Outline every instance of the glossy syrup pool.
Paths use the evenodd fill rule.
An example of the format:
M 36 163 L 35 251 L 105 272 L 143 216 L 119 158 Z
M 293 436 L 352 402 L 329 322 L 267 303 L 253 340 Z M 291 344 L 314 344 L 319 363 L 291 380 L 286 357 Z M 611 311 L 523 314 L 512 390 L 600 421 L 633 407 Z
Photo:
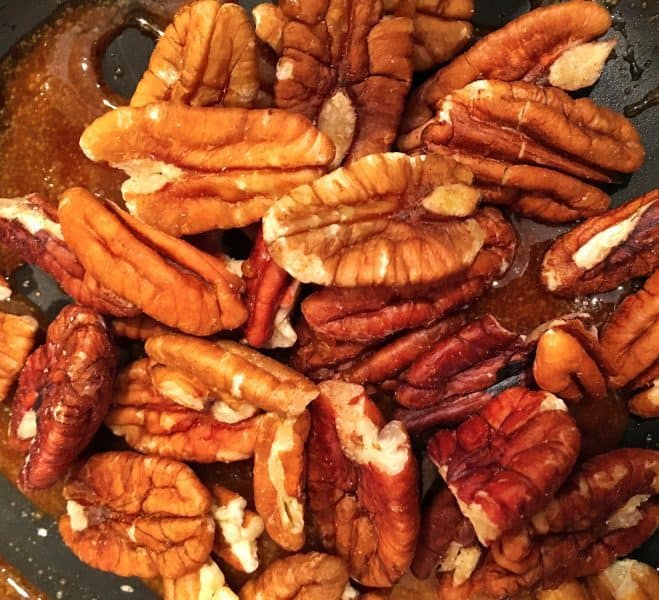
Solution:
M 126 99 L 112 90 L 127 86 L 139 76 L 139 72 L 130 72 L 131 65 L 113 65 L 111 40 L 125 24 L 134 25 L 131 35 L 138 35 L 137 27 L 155 32 L 164 26 L 178 1 L 159 2 L 145 0 L 139 3 L 127 1 L 77 4 L 64 8 L 34 36 L 25 40 L 0 65 L 2 95 L 0 106 L 0 198 L 39 192 L 55 202 L 59 193 L 71 185 L 83 185 L 102 197 L 120 201 L 119 187 L 125 176 L 114 169 L 88 161 L 79 149 L 78 140 L 85 126 L 109 108 L 126 103 Z M 604 322 L 617 303 L 631 288 L 626 286 L 605 295 L 575 299 L 562 299 L 547 293 L 538 281 L 539 266 L 546 247 L 568 228 L 546 226 L 512 216 L 521 243 L 509 273 L 467 311 L 473 317 L 490 312 L 509 328 L 526 334 L 545 321 L 567 313 L 589 313 L 595 325 Z M 586 453 L 591 454 L 617 446 L 628 423 L 622 399 L 612 398 L 597 407 L 577 407 L 574 413 L 584 432 Z M 207 484 L 219 482 L 251 499 L 251 465 L 246 462 L 229 465 L 199 466 L 196 471 Z M 46 598 L 41 592 L 32 588 L 0 555 L 0 598 Z M 0 406 L 0 473 L 14 482 L 22 461 L 21 456 L 7 446 L 6 434 L 9 415 L 8 406 Z M 1 308 L 10 312 L 35 314 L 45 327 L 47 320 L 31 301 L 20 295 L 21 290 L 42 306 L 48 304 L 30 279 L 19 282 L 15 299 Z M 436 597 L 431 582 L 419 582 L 409 576 L 397 586 L 392 598 L 422 600 Z M 65 510 L 59 484 L 48 490 L 30 495 L 30 499 L 39 510 L 56 517 Z M 104 428 L 89 451 L 126 447 Z M 267 564 L 282 554 L 275 544 L 264 538 L 260 549 L 261 563 Z M 0 268 L 8 275 L 17 265 L 16 259 L 0 252 Z M 246 577 L 222 566 L 234 588 L 238 589 Z M 102 67 L 114 77 L 118 85 L 109 85 L 98 75 Z M 310 548 L 316 547 L 314 531 L 309 531 Z M 158 582 L 149 582 L 158 591 Z

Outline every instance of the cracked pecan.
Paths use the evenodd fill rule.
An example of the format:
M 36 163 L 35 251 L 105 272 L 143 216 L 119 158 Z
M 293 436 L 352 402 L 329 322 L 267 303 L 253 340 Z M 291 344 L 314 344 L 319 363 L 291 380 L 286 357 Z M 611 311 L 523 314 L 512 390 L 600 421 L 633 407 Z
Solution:
M 536 9 L 513 20 L 503 27 L 489 34 L 464 53 L 442 68 L 415 91 L 408 104 L 404 115 L 398 145 L 404 152 L 419 147 L 421 134 L 427 123 L 433 116 L 437 104 L 450 93 L 480 79 L 495 79 L 503 81 L 530 81 L 543 82 L 548 76 L 552 65 L 560 60 L 561 56 L 576 51 L 583 45 L 605 33 L 611 25 L 611 16 L 607 9 L 595 3 L 581 0 L 575 0 Z M 580 80 L 587 85 L 597 79 L 606 58 L 597 45 L 590 45 L 578 61 L 567 58 L 555 83 L 571 80 L 568 89 L 574 88 L 574 81 Z
M 32 316 L 20 316 L 0 312 L 0 403 L 6 399 L 13 385 L 24 366 L 33 347 L 38 329 L 38 322 Z
M 231 407 L 237 409 L 246 404 L 268 411 L 273 411 L 285 416 L 296 416 L 302 413 L 306 407 L 318 394 L 316 386 L 301 375 L 282 364 L 243 345 L 227 340 L 213 342 L 176 334 L 152 336 L 146 341 L 145 348 L 147 354 L 155 361 L 191 379 L 199 382 Z
M 365 394 L 362 386 L 336 381 L 320 383 L 321 395 L 310 407 L 312 420 L 308 451 L 308 491 L 310 508 L 324 547 L 347 560 L 351 576 L 362 584 L 373 587 L 387 587 L 399 579 L 412 562 L 420 521 L 417 483 L 417 468 L 407 433 L 399 421 L 386 423 L 378 408 Z
M 602 215 L 590 218 L 559 238 L 546 253 L 542 263 L 541 280 L 548 290 L 558 295 L 570 297 L 577 294 L 589 294 L 607 291 L 630 279 L 650 274 L 659 266 L 659 190 L 654 190 Z
M 387 151 L 395 137 L 412 76 L 413 24 L 411 19 L 404 17 L 384 17 L 382 3 L 375 0 L 345 0 L 331 5 L 318 0 L 286 1 L 275 7 L 269 4 L 258 5 L 254 10 L 257 36 L 270 45 L 278 55 L 273 101 L 277 107 L 302 114 L 314 122 L 333 140 L 336 150 L 333 167 L 371 154 Z
M 72 188 L 63 194 L 59 207 L 59 217 L 65 241 L 86 269 L 101 285 L 138 306 L 148 315 L 165 325 L 196 335 L 208 335 L 223 329 L 232 329 L 242 324 L 247 316 L 240 297 L 243 284 L 240 278 L 231 273 L 225 260 L 215 258 L 198 250 L 186 242 L 171 237 L 139 221 L 112 204 L 104 203 L 82 188 Z
M 150 59 L 149 64 L 131 99 L 130 105 L 137 107 L 161 101 L 168 101 L 197 106 L 224 105 L 250 108 L 254 104 L 259 90 L 259 71 L 255 33 L 248 17 L 239 5 L 231 3 L 223 4 L 215 0 L 201 0 L 182 6 L 177 12 L 156 45 Z
M 390 153 L 364 157 L 282 197 L 263 217 L 263 235 L 271 255 L 287 272 L 300 281 L 343 287 L 378 285 L 394 286 L 438 282 L 466 269 L 472 264 L 483 244 L 485 234 L 475 218 L 445 220 L 447 216 L 466 217 L 474 211 L 480 195 L 471 187 L 471 172 L 452 161 L 436 156 L 409 157 L 401 154 Z
M 168 578 L 163 578 L 163 588 L 164 600 L 199 600 L 203 599 L 216 600 L 238 600 L 238 596 L 232 591 L 226 582 L 224 575 L 217 564 L 209 559 L 200 569 L 174 579 Z
M 102 423 L 110 403 L 116 356 L 102 317 L 90 309 L 76 305 L 67 305 L 48 328 L 45 344 L 30 355 L 19 378 L 10 425 L 10 436 L 14 445 L 28 453 L 18 479 L 19 488 L 30 490 L 48 487 L 57 481 L 89 443 Z
M 147 457 L 131 452 L 107 452 L 92 456 L 78 472 L 67 483 L 64 489 L 64 496 L 67 501 L 67 512 L 59 519 L 59 531 L 66 545 L 84 562 L 98 569 L 124 576 L 177 578 L 197 570 L 208 561 L 212 547 L 215 526 L 211 513 L 211 496 L 191 469 L 183 463 L 163 458 Z
M 122 184 L 122 195 L 130 212 L 141 220 L 174 236 L 244 226 L 257 221 L 277 197 L 320 176 L 334 157 L 334 148 L 331 141 L 302 116 L 279 110 L 230 108 L 195 107 L 163 102 L 140 107 L 123 107 L 106 113 L 91 124 L 82 135 L 80 145 L 87 157 L 94 161 L 103 161 L 123 170 L 131 177 Z
M 230 462 L 248 459 L 253 455 L 259 418 L 253 415 L 253 410 L 244 415 L 234 413 L 227 419 L 228 408 L 223 411 L 215 410 L 215 404 L 196 410 L 184 405 L 178 396 L 184 394 L 182 385 L 175 387 L 170 378 L 167 396 L 159 392 L 152 380 L 149 367 L 151 361 L 143 359 L 129 365 L 117 378 L 111 407 L 105 419 L 106 424 L 114 434 L 125 439 L 129 446 L 141 452 L 181 460 L 201 463 Z
M 273 413 L 267 413 L 262 417 L 258 428 L 254 459 L 254 499 L 257 512 L 263 519 L 267 533 L 282 548 L 292 551 L 300 550 L 305 543 L 304 516 L 305 446 L 309 432 L 310 420 L 309 414 L 306 410 L 298 416 L 283 418 Z
M 471 417 L 455 430 L 441 430 L 432 437 L 428 445 L 429 456 L 455 496 L 462 512 L 472 523 L 480 541 L 487 546 L 537 512 L 565 480 L 575 463 L 580 448 L 580 435 L 562 400 L 546 392 L 535 392 L 522 388 L 512 388 L 504 392 L 488 403 L 479 414 Z

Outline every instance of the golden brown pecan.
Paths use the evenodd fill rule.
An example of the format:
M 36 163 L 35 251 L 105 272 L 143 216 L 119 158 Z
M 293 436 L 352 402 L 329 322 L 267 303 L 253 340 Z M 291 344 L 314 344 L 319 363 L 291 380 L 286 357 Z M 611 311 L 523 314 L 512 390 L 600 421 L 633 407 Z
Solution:
M 465 217 L 474 211 L 479 195 L 471 186 L 471 173 L 452 161 L 434 156 L 409 157 L 401 154 L 390 153 L 364 157 L 282 197 L 263 217 L 263 235 L 273 258 L 294 277 L 303 282 L 349 287 L 375 285 L 401 286 L 412 284 L 439 282 L 469 267 L 484 243 L 484 231 L 474 219 L 446 219 L 447 216 Z
M 143 314 L 133 317 L 122 318 L 113 320 L 111 326 L 113 333 L 117 336 L 135 340 L 144 341 L 151 336 L 170 332 L 172 330 Z
M 125 107 L 110 111 L 92 123 L 79 140 L 83 151 L 93 161 L 104 161 L 124 170 L 130 177 L 122 186 L 122 194 L 130 212 L 138 218 L 175 236 L 217 229 L 240 227 L 257 221 L 278 196 L 321 175 L 334 156 L 334 148 L 331 141 L 302 116 L 278 110 L 196 107 L 164 102 L 140 107 Z
M 267 413 L 262 417 L 258 428 L 254 459 L 254 499 L 257 512 L 263 519 L 267 533 L 278 545 L 287 550 L 296 551 L 301 549 L 305 542 L 304 515 L 305 445 L 309 431 L 310 421 L 309 413 L 305 411 L 297 417 L 283 418 L 273 413 Z
M 33 347 L 38 329 L 38 322 L 32 316 L 19 316 L 1 312 L 0 317 L 0 402 L 4 401 L 23 367 Z
M 82 304 L 103 313 L 118 316 L 131 316 L 139 313 L 139 309 L 123 298 L 118 297 L 115 293 L 101 285 L 87 272 L 64 241 L 56 210 L 48 201 L 35 193 L 25 197 L 0 199 L 0 241 L 26 262 L 38 266 L 52 276 L 66 293 Z
M 226 582 L 224 575 L 216 563 L 212 560 L 208 560 L 200 569 L 174 579 L 168 578 L 163 578 L 163 586 L 164 600 L 238 600 L 238 596 L 232 591 Z
M 427 123 L 432 117 L 438 102 L 452 92 L 478 79 L 495 79 L 503 81 L 542 81 L 546 79 L 551 66 L 565 54 L 604 34 L 611 26 L 611 16 L 607 10 L 596 3 L 580 0 L 566 2 L 536 9 L 513 20 L 505 26 L 486 36 L 463 54 L 441 69 L 415 91 L 406 109 L 401 129 L 403 134 L 398 141 L 399 148 L 408 151 L 421 146 L 420 136 Z M 577 74 L 573 69 L 567 69 L 571 75 L 577 75 L 573 82 L 580 79 L 585 83 L 589 80 L 596 80 L 603 65 L 600 48 L 591 46 L 587 61 L 579 61 Z M 587 76 L 580 70 L 585 64 L 589 66 Z M 599 55 L 600 61 L 592 60 L 594 54 Z M 569 59 L 569 66 L 575 67 L 574 61 Z M 565 68 L 561 76 L 565 80 Z
M 652 378 L 649 382 L 648 386 L 635 394 L 629 401 L 629 409 L 631 413 L 644 418 L 655 418 L 659 417 L 659 366 L 652 373 Z
M 545 255 L 542 265 L 541 278 L 546 288 L 556 294 L 570 297 L 577 294 L 591 294 L 610 290 L 629 279 L 650 274 L 659 267 L 659 188 L 600 216 L 591 218 L 579 225 L 557 240 Z
M 495 398 L 477 415 L 473 416 L 454 430 L 440 430 L 428 443 L 428 454 L 457 500 L 463 514 L 471 521 L 481 543 L 488 546 L 507 531 L 516 529 L 524 520 L 536 513 L 565 480 L 575 463 L 580 448 L 580 435 L 562 400 L 546 392 L 534 392 L 521 387 L 507 390 Z
M 156 45 L 150 59 L 148 68 L 142 77 L 131 99 L 130 105 L 137 107 L 160 101 L 170 101 L 197 106 L 219 105 L 244 107 L 248 108 L 252 106 L 259 90 L 259 78 L 256 41 L 253 27 L 241 6 L 232 3 L 224 4 L 216 0 L 200 0 L 185 5 L 180 8 Z
M 626 559 L 617 561 L 600 574 L 587 578 L 582 584 L 582 588 L 586 593 L 583 600 L 598 600 L 602 598 L 614 600 L 651 600 L 659 596 L 659 573 L 651 566 L 632 559 Z M 537 600 L 582 600 L 580 596 L 557 596 L 539 595 Z
M 317 552 L 312 552 L 307 554 L 297 554 L 274 562 L 262 573 L 256 578 L 248 582 L 240 591 L 240 600 L 260 600 L 264 599 L 273 600 L 341 600 L 349 581 L 348 571 L 343 560 L 337 557 Z
M 179 372 L 186 377 L 199 382 L 231 407 L 238 408 L 246 404 L 286 416 L 296 416 L 304 412 L 305 408 L 318 394 L 317 387 L 301 375 L 282 364 L 243 345 L 227 340 L 213 342 L 176 334 L 166 334 L 151 337 L 146 341 L 145 348 L 147 354 L 155 361 Z
M 168 326 L 196 335 L 208 335 L 223 329 L 233 329 L 243 323 L 247 315 L 239 295 L 243 284 L 240 278 L 231 273 L 225 260 L 212 257 L 181 241 L 140 222 L 112 204 L 104 203 L 82 188 L 72 188 L 63 194 L 59 207 L 59 216 L 65 241 L 88 272 L 102 285 L 141 308 L 148 315 Z
M 107 452 L 92 456 L 79 471 L 69 480 L 64 489 L 64 496 L 67 501 L 67 512 L 59 519 L 59 530 L 66 545 L 84 562 L 98 569 L 125 576 L 177 578 L 197 570 L 208 560 L 212 548 L 215 525 L 210 512 L 211 496 L 191 469 L 183 463 L 163 458 L 147 457 L 131 452 Z
M 89 443 L 102 423 L 110 403 L 116 356 L 102 317 L 90 309 L 76 305 L 67 305 L 48 328 L 45 344 L 30 355 L 20 376 L 10 426 L 10 434 L 14 445 L 26 451 L 27 456 L 18 479 L 19 486 L 24 489 L 40 489 L 50 486 L 65 474 L 71 464 Z
M 324 547 L 347 560 L 352 578 L 370 587 L 388 587 L 400 578 L 412 561 L 420 522 L 417 474 L 417 469 L 408 434 L 400 422 L 392 421 L 386 424 L 378 408 L 366 395 L 362 386 L 336 381 L 327 381 L 320 384 L 321 395 L 311 406 L 312 424 L 308 450 L 308 491 L 311 510 Z
M 199 463 L 230 462 L 248 459 L 253 455 L 259 418 L 249 411 L 245 415 L 227 408 L 220 410 L 211 398 L 209 403 L 204 402 L 198 410 L 189 407 L 189 403 L 179 398 L 185 394 L 182 384 L 177 387 L 169 380 L 168 395 L 160 394 L 151 377 L 148 360 L 143 359 L 129 365 L 117 378 L 111 407 L 105 420 L 106 424 L 116 436 L 124 437 L 129 446 L 143 453 Z
M 257 540 L 264 530 L 264 523 L 260 516 L 251 510 L 246 509 L 247 503 L 245 499 L 237 493 L 216 484 L 210 489 L 214 499 L 213 514 L 216 524 L 216 529 L 214 547 L 214 553 L 236 570 L 248 573 L 254 572 L 259 566 L 257 551 Z
M 411 19 L 404 17 L 384 18 L 382 3 L 376 0 L 342 0 L 334 5 L 317 0 L 285 1 L 277 7 L 265 3 L 254 8 L 257 35 L 271 46 L 278 55 L 274 100 L 277 107 L 302 114 L 317 124 L 334 142 L 336 149 L 333 166 L 374 153 L 386 152 L 395 138 L 406 95 L 411 84 L 413 44 L 412 37 L 413 25 Z
M 630 121 L 612 110 L 597 105 L 588 98 L 574 99 L 558 88 L 544 88 L 531 83 L 481 80 L 453 92 L 438 105 L 437 115 L 424 131 L 423 139 L 429 143 L 516 163 L 528 163 L 559 170 L 574 176 L 597 181 L 612 182 L 611 172 L 629 173 L 638 169 L 644 161 L 645 153 L 639 134 Z

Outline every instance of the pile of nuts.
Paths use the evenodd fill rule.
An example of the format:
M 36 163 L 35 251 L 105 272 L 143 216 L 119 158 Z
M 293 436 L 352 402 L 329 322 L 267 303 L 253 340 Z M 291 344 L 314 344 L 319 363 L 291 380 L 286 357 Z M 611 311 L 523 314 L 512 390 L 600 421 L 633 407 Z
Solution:
M 648 567 L 622 558 L 652 536 L 659 526 L 659 452 L 628 448 L 580 459 L 582 432 L 570 412 L 575 405 L 593 406 L 622 387 L 630 393 L 629 410 L 643 417 L 659 417 L 659 189 L 610 211 L 610 197 L 599 187 L 639 168 L 646 156 L 638 133 L 628 119 L 591 101 L 567 94 L 595 83 L 615 43 L 597 40 L 612 26 L 608 11 L 593 1 L 573 0 L 528 12 L 460 53 L 470 40 L 473 1 L 284 0 L 255 7 L 252 19 L 236 4 L 197 0 L 180 8 L 157 45 L 129 106 L 108 111 L 89 126 L 79 142 L 87 157 L 126 171 L 122 207 L 103 201 L 81 187 L 63 192 L 57 211 L 37 196 L 0 200 L 0 241 L 49 273 L 74 300 L 50 324 L 44 344 L 30 354 L 37 328 L 35 319 L 0 314 L 2 396 L 18 377 L 9 437 L 26 458 L 17 484 L 24 490 L 44 489 L 64 476 L 67 511 L 58 522 L 63 540 L 83 562 L 123 576 L 162 577 L 166 599 L 382 599 L 409 569 L 419 578 L 435 577 L 438 598 L 591 598 L 600 589 L 617 599 L 622 588 L 656 598 L 657 576 Z M 582 315 L 565 315 L 524 336 L 505 328 L 489 313 L 469 322 L 460 310 L 483 294 L 512 265 L 518 241 L 511 223 L 494 205 L 546 223 L 582 222 L 556 241 L 545 255 L 540 276 L 549 293 L 570 297 L 608 291 L 633 278 L 646 278 L 643 286 L 623 301 L 600 332 Z M 253 506 L 230 486 L 207 489 L 188 464 L 248 461 L 253 465 Z M 197 246 L 181 236 L 241 227 L 253 240 L 252 254 L 244 262 Z M 78 459 L 103 422 L 132 449 Z M 118 366 L 117 337 L 144 341 L 143 358 Z M 444 482 L 421 503 L 420 470 L 425 456 Z M 260 565 L 260 540 L 266 535 L 290 557 Z M 219 567 L 254 574 L 236 596 Z M 410 95 L 412 73 L 450 60 Z M 287 365 L 264 353 L 272 348 L 291 348 Z

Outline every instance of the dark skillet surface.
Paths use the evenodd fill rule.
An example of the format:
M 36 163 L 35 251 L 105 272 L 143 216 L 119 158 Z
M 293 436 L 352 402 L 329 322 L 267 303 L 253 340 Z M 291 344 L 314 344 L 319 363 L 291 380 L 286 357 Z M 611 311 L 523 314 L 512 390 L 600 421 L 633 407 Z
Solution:
M 0 554 L 50 597 L 76 600 L 155 599 L 155 595 L 138 580 L 115 577 L 90 568 L 78 561 L 59 539 L 56 524 L 51 518 L 45 517 L 4 478 L 0 475 Z M 587 94 L 594 100 L 618 111 L 639 100 L 659 83 L 659 0 L 609 0 L 617 24 L 616 31 L 609 33 L 619 38 L 615 58 L 609 61 L 600 80 Z M 117 91 L 129 97 L 146 64 L 154 42 L 132 29 L 126 31 L 111 43 L 102 63 L 104 78 Z M 647 158 L 643 168 L 622 185 L 611 188 L 614 204 L 618 205 L 657 186 L 659 167 L 659 107 L 653 107 L 632 119 L 641 133 L 647 150 Z M 33 30 L 62 4 L 62 0 L 0 0 L 0 57 L 4 56 L 18 40 Z M 51 280 L 30 267 L 22 267 L 11 280 L 25 287 L 26 295 L 52 318 L 62 306 L 63 296 Z M 484 31 L 502 24 L 529 9 L 529 0 L 477 0 L 476 24 Z M 659 420 L 634 420 L 626 434 L 625 445 L 659 448 Z M 659 534 L 637 552 L 633 556 L 657 566 L 659 562 Z M 633 48 L 636 63 L 644 71 L 640 79 L 632 76 L 633 69 L 623 55 L 629 56 L 629 47 Z M 119 80 L 112 76 L 118 66 L 125 73 Z M 247 0 L 240 3 L 249 8 L 258 2 Z

